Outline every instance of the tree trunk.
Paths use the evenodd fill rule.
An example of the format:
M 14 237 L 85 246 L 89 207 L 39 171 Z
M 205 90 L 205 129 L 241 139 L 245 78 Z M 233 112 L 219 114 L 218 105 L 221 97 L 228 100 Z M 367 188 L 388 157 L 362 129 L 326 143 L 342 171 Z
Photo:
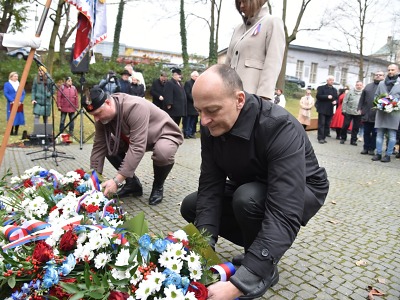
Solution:
M 120 0 L 117 17 L 115 29 L 114 33 L 114 37 L 112 53 L 111 57 L 112 61 L 115 61 L 119 55 L 119 51 L 120 37 L 122 26 L 123 13 L 125 2 L 125 0 Z
M 0 32 L 5 33 L 7 32 L 12 19 L 12 14 L 14 6 L 14 2 L 16 1 L 10 1 L 4 0 L 6 1 L 1 1 L 4 6 L 3 7 L 3 15 L 1 16 L 0 23 Z
M 215 52 L 215 16 L 215 0 L 211 0 L 211 8 L 210 19 L 210 23 L 209 30 L 210 28 L 209 47 L 209 54 L 208 61 L 209 65 L 212 65 L 216 63 L 217 58 Z
M 180 3 L 180 33 L 181 37 L 182 55 L 183 63 L 185 67 L 187 66 L 189 61 L 189 57 L 187 49 L 187 37 L 186 24 L 185 15 L 184 4 L 184 0 L 181 0 Z
M 60 65 L 63 65 L 65 62 L 65 46 L 68 40 L 78 25 L 76 24 L 70 28 L 70 21 L 71 23 L 70 16 L 70 10 L 71 6 L 70 5 L 65 3 L 64 6 L 65 15 L 66 19 L 66 23 L 63 31 L 61 35 L 59 35 L 60 44 L 59 53 L 59 57 Z
M 55 15 L 56 16 L 52 15 L 50 17 L 54 23 L 50 39 L 48 52 L 47 61 L 46 65 L 50 74 L 52 74 L 53 64 L 54 62 L 55 44 L 58 33 L 58 32 L 60 25 L 63 7 L 65 2 L 64 0 L 59 0 L 57 7 L 57 9 Z

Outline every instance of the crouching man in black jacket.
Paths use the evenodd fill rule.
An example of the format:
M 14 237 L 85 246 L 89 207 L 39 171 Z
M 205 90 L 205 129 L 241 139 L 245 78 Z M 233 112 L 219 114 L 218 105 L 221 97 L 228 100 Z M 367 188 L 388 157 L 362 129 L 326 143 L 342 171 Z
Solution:
M 325 169 L 320 167 L 308 137 L 300 123 L 289 113 L 279 106 L 244 92 L 242 83 L 236 71 L 225 65 L 215 65 L 203 73 L 196 81 L 193 88 L 194 105 L 200 114 L 203 130 L 201 137 L 202 160 L 198 191 L 187 196 L 182 202 L 181 214 L 188 222 L 192 222 L 200 229 L 205 229 L 212 235 L 210 244 L 214 247 L 219 235 L 244 248 L 245 253 L 234 258 L 233 263 L 240 266 L 234 276 L 227 282 L 218 282 L 209 287 L 209 299 L 251 299 L 260 297 L 279 280 L 277 263 L 293 243 L 301 226 L 304 226 L 323 204 L 328 193 L 329 185 Z

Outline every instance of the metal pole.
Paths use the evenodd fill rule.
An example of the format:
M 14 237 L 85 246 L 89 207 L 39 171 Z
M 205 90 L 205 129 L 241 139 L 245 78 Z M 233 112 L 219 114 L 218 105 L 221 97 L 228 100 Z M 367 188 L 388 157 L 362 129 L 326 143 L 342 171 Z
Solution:
M 19 87 L 17 91 L 15 101 L 14 99 L 14 104 L 10 113 L 9 119 L 7 123 L 6 129 L 3 140 L 1 144 L 0 151 L 0 167 L 3 160 L 10 135 L 11 131 L 20 101 L 21 96 L 26 83 L 27 78 L 29 74 L 29 71 L 31 67 L 35 52 L 36 48 L 31 48 L 30 52 L 27 59 L 21 78 Z M 45 21 L 52 1 L 51 0 L 47 0 L 36 32 L 36 37 L 40 37 L 40 35 L 44 26 Z

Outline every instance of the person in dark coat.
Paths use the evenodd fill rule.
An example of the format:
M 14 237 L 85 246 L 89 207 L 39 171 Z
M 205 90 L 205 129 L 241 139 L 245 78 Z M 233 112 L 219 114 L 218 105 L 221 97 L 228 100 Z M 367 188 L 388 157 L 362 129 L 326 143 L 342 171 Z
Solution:
M 121 74 L 121 78 L 119 80 L 118 78 L 119 84 L 119 88 L 120 86 L 119 92 L 120 92 L 132 95 L 131 92 L 131 84 L 129 80 L 130 76 L 130 74 L 128 70 L 124 70 Z
M 181 82 L 182 80 L 181 69 L 172 69 L 172 78 L 165 83 L 164 92 L 164 99 L 163 108 L 170 116 L 175 122 L 179 127 L 181 122 L 182 117 L 185 117 L 187 113 L 187 105 L 186 94 Z
M 210 243 L 214 248 L 219 235 L 236 244 L 244 247 L 245 253 L 234 258 L 233 263 L 240 266 L 228 282 L 217 282 L 208 287 L 208 299 L 254 299 L 262 296 L 269 287 L 277 283 L 279 279 L 277 267 L 278 262 L 293 243 L 299 231 L 322 206 L 328 193 L 329 183 L 325 169 L 320 167 L 311 143 L 301 124 L 285 109 L 262 99 L 258 96 L 244 92 L 242 82 L 236 71 L 226 65 L 214 65 L 199 76 L 193 87 L 194 104 L 199 112 L 202 124 L 201 143 L 201 154 L 202 160 L 198 191 L 187 196 L 181 204 L 181 215 L 189 222 L 193 222 L 198 229 L 205 230 L 211 235 Z
M 192 89 L 196 79 L 198 78 L 199 74 L 196 70 L 191 73 L 191 79 L 185 82 L 184 89 L 186 94 L 187 102 L 187 116 L 183 118 L 183 127 L 184 137 L 187 138 L 195 138 L 197 120 L 198 116 L 198 114 L 193 104 Z
M 140 83 L 138 78 L 134 77 L 134 74 L 131 78 L 132 82 L 131 81 L 130 92 L 131 95 L 140 97 L 144 98 L 145 96 L 145 94 L 144 85 Z
M 162 109 L 163 108 L 163 104 L 164 96 L 163 98 L 164 90 L 164 85 L 168 78 L 168 76 L 166 72 L 162 71 L 159 78 L 154 80 L 151 87 L 150 93 L 152 97 L 153 104 Z
M 326 138 L 330 136 L 330 125 L 333 114 L 333 108 L 336 104 L 338 99 L 338 95 L 337 90 L 333 87 L 334 77 L 332 76 L 328 76 L 326 85 L 320 86 L 317 88 L 316 101 L 315 107 L 316 107 L 318 114 L 318 142 L 321 144 L 327 143 Z
M 34 79 L 32 86 L 31 101 L 33 106 L 34 122 L 37 125 L 40 121 L 40 116 L 42 116 L 45 124 L 49 123 L 48 122 L 48 117 L 50 116 L 52 108 L 52 97 L 54 90 L 54 86 L 48 76 L 47 69 L 43 66 L 38 67 L 38 75 Z
M 372 110 L 373 104 L 375 97 L 375 93 L 379 84 L 379 82 L 383 80 L 385 75 L 383 71 L 379 71 L 374 74 L 374 81 L 366 85 L 361 95 L 358 108 L 361 112 L 361 121 L 364 127 L 363 141 L 364 139 L 363 149 L 360 153 L 364 155 L 366 154 L 373 155 L 376 147 L 376 137 L 375 122 L 376 110 Z

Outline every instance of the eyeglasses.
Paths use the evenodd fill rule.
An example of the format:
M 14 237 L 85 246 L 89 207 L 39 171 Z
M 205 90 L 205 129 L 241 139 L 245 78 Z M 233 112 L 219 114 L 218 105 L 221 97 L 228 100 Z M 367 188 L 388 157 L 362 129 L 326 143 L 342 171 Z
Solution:
M 375 76 L 384 76 L 384 74 L 375 74 Z

